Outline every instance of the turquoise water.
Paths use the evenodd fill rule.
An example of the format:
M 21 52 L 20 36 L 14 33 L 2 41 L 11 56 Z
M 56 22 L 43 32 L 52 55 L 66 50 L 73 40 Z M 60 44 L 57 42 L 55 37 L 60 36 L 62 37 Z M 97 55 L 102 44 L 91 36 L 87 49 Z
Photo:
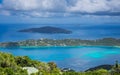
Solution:
M 38 39 L 42 38 L 55 39 L 76 38 L 81 39 L 97 39 L 110 37 L 115 38 L 120 38 L 120 25 L 118 24 L 104 24 L 104 23 L 100 25 L 93 25 L 73 24 L 58 24 L 54 23 L 56 24 L 0 24 L 0 42 L 16 41 L 20 41 L 30 39 Z M 79 46 L 81 47 L 49 47 L 31 48 L 21 48 L 7 49 L 0 49 L 0 51 L 5 52 L 9 52 L 17 56 L 28 56 L 32 59 L 47 62 L 53 61 L 57 63 L 57 65 L 61 68 L 70 68 L 74 69 L 78 71 L 82 71 L 87 69 L 91 67 L 97 66 L 103 64 L 114 64 L 115 61 L 118 60 L 120 61 L 120 48 L 112 47 L 105 47 L 101 46 L 91 47 Z M 21 33 L 17 31 L 22 29 L 33 28 L 42 27 L 44 26 L 53 26 L 63 28 L 69 30 L 73 32 L 72 34 L 48 34 L 30 33 Z
M 8 52 L 14 54 L 16 56 L 28 56 L 32 59 L 41 61 L 45 62 L 49 62 L 52 61 L 56 62 L 59 67 L 62 68 L 70 68 L 74 69 L 78 71 L 82 71 L 88 69 L 88 68 L 104 64 L 114 64 L 115 61 L 118 60 L 120 61 L 120 48 L 114 47 L 97 46 L 81 46 L 77 47 L 49 47 L 33 48 L 23 48 L 19 49 L 21 48 L 7 49 L 1 48 L 0 51 L 4 52 Z

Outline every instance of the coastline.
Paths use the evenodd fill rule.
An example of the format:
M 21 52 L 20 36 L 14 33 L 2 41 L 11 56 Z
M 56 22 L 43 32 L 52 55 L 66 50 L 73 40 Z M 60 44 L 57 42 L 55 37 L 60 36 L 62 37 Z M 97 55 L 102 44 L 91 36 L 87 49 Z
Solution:
M 0 44 L 0 48 L 28 48 L 26 49 L 30 48 L 34 48 L 32 49 L 37 48 L 48 48 L 53 47 L 62 48 L 60 47 L 67 48 L 82 47 L 111 47 L 120 48 L 120 39 L 110 38 L 102 38 L 104 39 L 89 40 L 74 39 L 63 39 L 59 40 L 51 39 L 40 39 L 36 40 L 32 39 L 22 41 L 10 42 L 1 42 Z
M 25 46 L 13 47 L 0 47 L 1 48 L 14 48 L 27 49 L 34 48 L 32 49 L 43 48 L 75 48 L 88 47 L 107 47 L 120 48 L 120 46 L 110 46 L 98 45 L 81 45 L 79 46 Z

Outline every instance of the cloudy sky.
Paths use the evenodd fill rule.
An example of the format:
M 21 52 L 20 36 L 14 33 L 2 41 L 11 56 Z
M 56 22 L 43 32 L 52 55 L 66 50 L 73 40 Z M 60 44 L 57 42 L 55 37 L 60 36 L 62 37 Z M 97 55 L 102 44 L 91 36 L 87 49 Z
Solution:
M 119 22 L 120 18 L 120 0 L 0 0 L 0 18 L 1 22 L 0 23 L 4 23 L 9 22 L 13 23 L 16 22 L 26 22 L 30 21 L 31 22 L 35 22 L 39 23 L 40 21 L 44 22 L 48 21 L 52 21 L 52 19 L 57 21 L 61 20 L 66 20 L 67 22 L 73 19 L 74 19 L 73 22 L 77 22 L 82 20 L 83 22 L 86 18 L 87 21 L 92 21 L 97 20 L 102 21 L 104 18 L 107 21 Z

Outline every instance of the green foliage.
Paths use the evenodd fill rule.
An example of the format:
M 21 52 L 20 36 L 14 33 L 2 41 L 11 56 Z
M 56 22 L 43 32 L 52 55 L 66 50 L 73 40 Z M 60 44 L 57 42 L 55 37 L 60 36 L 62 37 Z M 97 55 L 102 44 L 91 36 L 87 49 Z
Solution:
M 31 67 L 32 66 L 31 59 L 29 57 L 25 56 L 17 56 L 16 58 L 15 56 L 15 61 L 17 64 L 18 65 L 22 67 L 29 66 Z
M 40 71 L 37 73 L 32 75 L 39 75 L 41 73 L 45 75 L 48 74 L 52 74 L 53 73 L 57 75 L 60 73 L 60 69 L 58 69 L 56 64 L 53 62 L 47 63 L 49 64 L 41 62 L 33 60 L 32 61 L 29 57 L 25 56 L 18 56 L 14 57 L 14 56 L 8 53 L 4 53 L 0 52 L 0 75 L 27 75 L 27 70 L 23 70 L 23 67 L 34 67 L 38 69 Z
M 4 53 L 0 52 L 0 75 L 28 75 L 27 70 L 23 70 L 23 67 L 34 67 L 38 69 L 40 71 L 38 72 L 30 75 L 120 75 L 120 66 L 117 61 L 114 67 L 113 67 L 111 71 L 107 71 L 106 69 L 99 69 L 91 71 L 85 72 L 79 72 L 71 71 L 61 72 L 61 71 L 54 62 L 45 63 L 33 60 L 32 61 L 29 57 L 25 56 L 19 56 L 15 57 L 12 55 L 8 53 Z
M 27 71 L 22 69 L 22 68 L 17 65 L 15 61 L 15 57 L 13 55 L 6 53 L 4 53 L 0 52 L 0 75 L 14 75 L 18 74 L 19 75 L 20 74 L 27 75 Z
M 54 62 L 49 62 L 48 64 L 50 67 L 52 71 L 53 69 L 58 67 L 57 66 Z
M 79 45 L 86 46 L 120 46 L 120 39 L 110 38 L 104 38 L 102 39 L 92 40 L 88 40 L 74 39 L 61 39 L 57 40 L 51 39 L 42 39 L 36 40 L 32 39 L 23 41 L 13 42 L 6 42 L 0 43 L 0 47 L 6 48 L 19 47 L 24 48 L 33 47 L 31 48 L 42 46 L 81 46 Z
M 108 71 L 104 69 L 99 69 L 95 71 L 98 73 L 107 73 Z

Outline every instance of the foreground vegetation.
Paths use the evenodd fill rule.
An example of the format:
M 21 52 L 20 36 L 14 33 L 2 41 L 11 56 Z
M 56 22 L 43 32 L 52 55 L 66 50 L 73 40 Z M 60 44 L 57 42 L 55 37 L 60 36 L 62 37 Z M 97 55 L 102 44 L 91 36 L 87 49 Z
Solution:
M 54 63 L 53 62 L 45 63 L 33 60 L 32 61 L 29 57 L 25 56 L 16 56 L 16 57 L 8 53 L 4 53 L 0 52 L 0 75 L 28 75 L 27 70 L 23 70 L 23 67 L 34 67 L 38 69 L 39 71 L 39 73 L 55 73 L 60 74 L 60 69 L 56 67 L 58 66 Z
M 116 63 L 110 70 L 104 69 L 101 68 L 97 69 L 91 71 L 89 70 L 85 72 L 76 72 L 73 70 L 60 70 L 54 62 L 44 63 L 39 61 L 31 60 L 29 57 L 25 56 L 16 56 L 16 57 L 8 53 L 4 53 L 0 52 L 0 75 L 28 75 L 28 71 L 22 68 L 25 67 L 33 67 L 39 70 L 38 71 L 38 72 L 30 74 L 31 75 L 120 75 L 120 67 L 118 63 L 118 61 L 116 61 Z
M 9 47 L 33 47 L 48 46 L 120 46 L 120 39 L 110 38 L 104 38 L 102 39 L 92 40 L 88 40 L 74 39 L 61 39 L 57 40 L 53 39 L 46 39 L 32 40 L 34 39 L 29 40 L 14 42 L 8 42 L 0 43 L 0 47 L 6 47 L 4 48 Z

